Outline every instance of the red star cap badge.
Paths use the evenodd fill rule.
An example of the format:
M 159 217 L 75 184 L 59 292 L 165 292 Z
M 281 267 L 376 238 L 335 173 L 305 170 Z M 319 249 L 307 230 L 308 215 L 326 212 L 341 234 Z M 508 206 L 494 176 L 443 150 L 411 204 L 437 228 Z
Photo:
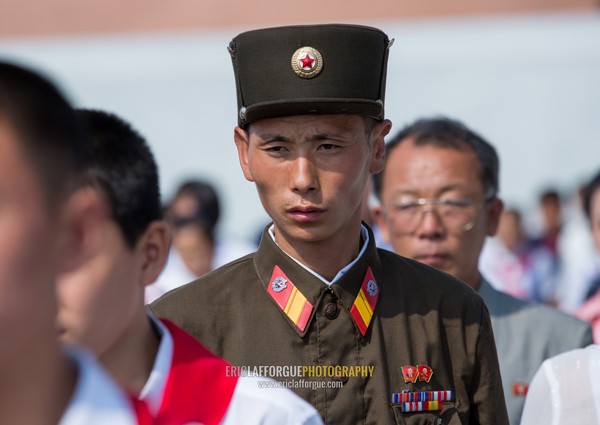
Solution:
M 323 65 L 323 60 L 319 51 L 314 48 L 307 46 L 297 49 L 293 54 L 291 62 L 292 68 L 298 77 L 309 79 L 317 76 L 321 72 Z
M 315 59 L 311 57 L 307 52 L 306 55 L 302 58 L 300 58 L 300 60 L 302 64 L 302 68 L 305 69 L 312 69 L 315 63 Z

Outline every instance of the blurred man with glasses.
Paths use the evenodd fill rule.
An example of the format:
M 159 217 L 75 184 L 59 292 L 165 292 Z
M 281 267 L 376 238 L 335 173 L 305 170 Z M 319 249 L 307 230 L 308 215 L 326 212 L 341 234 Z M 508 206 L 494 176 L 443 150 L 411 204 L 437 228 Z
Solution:
M 419 120 L 405 128 L 386 145 L 386 164 L 383 172 L 375 177 L 375 191 L 381 202 L 374 212 L 383 235 L 398 254 L 420 261 L 459 278 L 479 293 L 488 307 L 491 316 L 510 421 L 514 425 L 519 423 L 529 383 L 537 369 L 546 358 L 574 348 L 584 347 L 592 342 L 591 331 L 587 324 L 548 307 L 519 300 L 494 289 L 478 271 L 478 259 L 486 238 L 495 234 L 503 207 L 502 201 L 497 197 L 499 185 L 499 160 L 494 148 L 479 136 L 459 122 L 444 118 Z

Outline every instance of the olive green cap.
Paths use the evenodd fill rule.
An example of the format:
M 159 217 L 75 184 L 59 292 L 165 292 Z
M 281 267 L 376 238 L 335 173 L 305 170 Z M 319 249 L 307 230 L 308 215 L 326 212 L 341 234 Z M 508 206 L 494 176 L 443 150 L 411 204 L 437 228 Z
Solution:
M 353 114 L 367 116 L 380 120 L 384 119 L 384 104 L 388 50 L 391 44 L 385 33 L 378 29 L 364 26 L 340 24 L 293 26 L 260 29 L 242 33 L 232 40 L 228 48 L 232 58 L 236 82 L 238 113 L 238 125 L 242 127 L 261 119 L 295 115 L 322 114 Z

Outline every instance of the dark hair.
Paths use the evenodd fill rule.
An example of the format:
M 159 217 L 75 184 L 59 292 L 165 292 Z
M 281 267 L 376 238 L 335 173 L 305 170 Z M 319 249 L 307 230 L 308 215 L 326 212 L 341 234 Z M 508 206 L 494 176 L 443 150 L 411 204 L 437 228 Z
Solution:
M 5 120 L 15 133 L 26 157 L 30 160 L 39 177 L 50 205 L 56 205 L 73 185 L 73 177 L 77 175 L 85 160 L 82 134 L 74 111 L 62 93 L 46 78 L 30 70 L 4 62 L 0 62 L 0 119 Z
M 82 174 L 81 185 L 100 188 L 108 199 L 113 217 L 117 223 L 129 247 L 134 248 L 140 237 L 151 222 L 162 218 L 158 173 L 157 166 L 152 153 L 144 138 L 125 121 L 114 114 L 95 110 L 79 110 L 78 115 L 89 137 L 87 148 L 89 160 Z
M 217 193 L 214 187 L 207 182 L 199 180 L 187 180 L 180 185 L 171 203 L 181 196 L 189 196 L 196 200 L 197 208 L 194 214 L 189 217 L 171 217 L 175 220 L 194 218 L 198 218 L 205 222 L 207 226 L 214 228 L 218 222 L 220 215 L 220 204 Z
M 386 143 L 386 161 L 393 149 L 403 142 L 409 139 L 417 146 L 431 145 L 442 148 L 449 148 L 459 150 L 469 149 L 475 154 L 480 165 L 481 177 L 486 197 L 495 197 L 499 190 L 499 159 L 495 149 L 479 135 L 467 127 L 461 122 L 444 117 L 436 117 L 434 118 L 420 119 L 404 128 Z M 383 178 L 385 171 L 385 167 L 383 172 L 374 176 L 373 181 L 375 194 L 381 199 Z
M 591 217 L 591 204 L 592 198 L 597 191 L 600 190 L 600 170 L 585 186 L 583 193 L 583 208 L 589 220 Z
M 214 247 L 215 241 L 214 225 L 211 225 L 204 219 L 202 217 L 194 216 L 195 217 L 178 218 L 173 222 L 173 226 L 176 232 L 188 228 L 196 229 L 206 236 Z
M 542 204 L 548 204 L 550 203 L 555 204 L 559 204 L 561 203 L 561 199 L 560 195 L 558 191 L 554 189 L 549 189 L 542 191 L 539 197 L 539 203 Z

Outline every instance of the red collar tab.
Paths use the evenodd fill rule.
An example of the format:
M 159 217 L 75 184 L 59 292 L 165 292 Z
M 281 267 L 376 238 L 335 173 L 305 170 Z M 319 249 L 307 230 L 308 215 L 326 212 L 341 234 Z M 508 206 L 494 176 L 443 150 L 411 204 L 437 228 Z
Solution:
M 278 266 L 275 266 L 267 289 L 268 293 L 275 302 L 300 331 L 304 332 L 312 312 L 313 306 L 287 276 L 283 272 Z
M 370 267 L 369 267 L 366 273 L 359 291 L 350 311 L 353 318 L 360 331 L 363 336 L 366 334 L 376 306 L 380 291 L 379 285 L 377 283 Z

